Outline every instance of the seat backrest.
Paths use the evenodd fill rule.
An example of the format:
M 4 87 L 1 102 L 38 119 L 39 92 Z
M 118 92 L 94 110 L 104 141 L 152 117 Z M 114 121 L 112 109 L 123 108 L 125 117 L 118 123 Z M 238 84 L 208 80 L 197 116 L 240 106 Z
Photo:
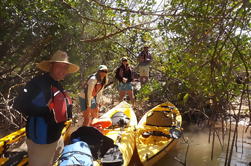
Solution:
M 148 114 L 146 121 L 146 125 L 156 126 L 163 127 L 171 127 L 173 124 L 173 119 L 171 111 L 170 113 L 163 111 L 152 111 L 152 112 Z

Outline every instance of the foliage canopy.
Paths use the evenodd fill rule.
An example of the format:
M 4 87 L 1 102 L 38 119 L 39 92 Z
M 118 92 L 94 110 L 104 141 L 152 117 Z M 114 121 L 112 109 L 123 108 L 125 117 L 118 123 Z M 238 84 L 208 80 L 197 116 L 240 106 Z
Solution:
M 98 64 L 107 64 L 111 72 L 119 63 L 120 56 L 128 56 L 132 65 L 136 66 L 136 57 L 144 44 L 150 44 L 154 60 L 151 66 L 151 77 L 154 83 L 148 85 L 151 89 L 141 91 L 138 99 L 145 99 L 149 102 L 158 95 L 159 102 L 168 99 L 175 103 L 182 110 L 198 109 L 202 110 L 209 99 L 213 100 L 213 107 L 215 111 L 225 114 L 232 101 L 243 92 L 247 92 L 250 80 L 251 50 L 251 35 L 250 31 L 251 27 L 251 1 L 243 0 L 218 1 L 212 0 L 180 0 L 162 1 L 150 0 L 146 1 L 140 0 L 49 0 L 42 1 L 38 0 L 1 0 L 0 5 L 0 93 L 1 97 L 0 114 L 1 122 L 11 122 L 13 126 L 18 126 L 18 115 L 12 108 L 13 99 L 19 87 L 40 72 L 35 67 L 36 63 L 49 57 L 55 50 L 60 49 L 67 51 L 72 61 L 80 65 L 80 72 L 68 78 L 65 82 L 66 86 L 76 95 L 80 84 L 88 75 L 95 71 Z M 244 78 L 244 82 L 236 83 L 236 77 Z

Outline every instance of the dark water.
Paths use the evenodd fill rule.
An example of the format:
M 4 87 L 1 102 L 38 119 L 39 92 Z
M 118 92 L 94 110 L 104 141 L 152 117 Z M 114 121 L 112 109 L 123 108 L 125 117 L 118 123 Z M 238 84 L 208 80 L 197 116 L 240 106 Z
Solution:
M 224 146 L 222 147 L 218 138 L 216 136 L 214 148 L 213 159 L 211 161 L 212 143 L 212 136 L 209 144 L 209 129 L 205 128 L 201 128 L 195 125 L 190 125 L 184 129 L 184 136 L 186 141 L 182 140 L 180 142 L 175 148 L 154 166 L 182 166 L 182 164 L 176 160 L 178 160 L 184 163 L 185 161 L 185 156 L 187 149 L 189 143 L 188 154 L 186 160 L 186 166 L 224 166 L 226 155 L 227 143 L 228 135 L 225 136 Z M 237 144 L 237 152 L 234 147 L 234 153 L 233 151 L 231 166 L 248 166 L 251 161 L 251 132 L 250 127 L 247 132 L 243 134 L 244 126 L 239 126 L 239 134 Z M 220 130 L 219 132 L 220 137 L 222 137 Z

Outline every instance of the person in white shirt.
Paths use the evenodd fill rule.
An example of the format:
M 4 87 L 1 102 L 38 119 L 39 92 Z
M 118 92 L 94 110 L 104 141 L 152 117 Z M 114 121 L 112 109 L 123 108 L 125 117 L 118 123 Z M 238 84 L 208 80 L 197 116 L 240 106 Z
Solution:
M 107 74 L 108 70 L 107 66 L 103 65 L 101 65 L 98 67 L 98 71 L 89 77 L 87 81 L 84 85 L 82 90 L 81 91 L 79 96 L 81 111 L 83 111 L 83 117 L 84 119 L 83 126 L 90 126 L 91 123 L 94 118 L 98 118 L 99 109 L 101 105 L 101 98 L 104 88 L 108 81 L 108 77 Z

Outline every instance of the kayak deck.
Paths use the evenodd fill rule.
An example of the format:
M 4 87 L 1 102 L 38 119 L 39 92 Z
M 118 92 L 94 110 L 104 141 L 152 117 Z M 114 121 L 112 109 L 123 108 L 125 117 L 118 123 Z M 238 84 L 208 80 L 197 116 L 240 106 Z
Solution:
M 135 146 L 135 128 L 137 124 L 137 119 L 135 114 L 131 106 L 131 105 L 124 101 L 119 104 L 101 116 L 100 118 L 109 118 L 113 119 L 113 116 L 116 116 L 116 113 L 123 113 L 128 119 L 128 121 L 126 125 L 121 127 L 119 126 L 110 126 L 110 127 L 103 130 L 104 135 L 105 135 L 113 140 L 116 145 L 118 145 L 119 149 L 122 153 L 123 157 L 123 166 L 127 166 L 128 165 L 133 154 L 133 153 Z M 99 165 L 96 161 L 94 165 Z
M 143 165 L 152 165 L 165 155 L 167 154 L 169 150 L 173 148 L 177 144 L 177 139 L 172 138 L 170 135 L 173 129 L 181 129 L 182 118 L 177 108 L 171 103 L 167 102 L 159 105 L 150 110 L 143 116 L 139 122 L 137 127 L 136 142 L 136 146 L 139 157 Z

